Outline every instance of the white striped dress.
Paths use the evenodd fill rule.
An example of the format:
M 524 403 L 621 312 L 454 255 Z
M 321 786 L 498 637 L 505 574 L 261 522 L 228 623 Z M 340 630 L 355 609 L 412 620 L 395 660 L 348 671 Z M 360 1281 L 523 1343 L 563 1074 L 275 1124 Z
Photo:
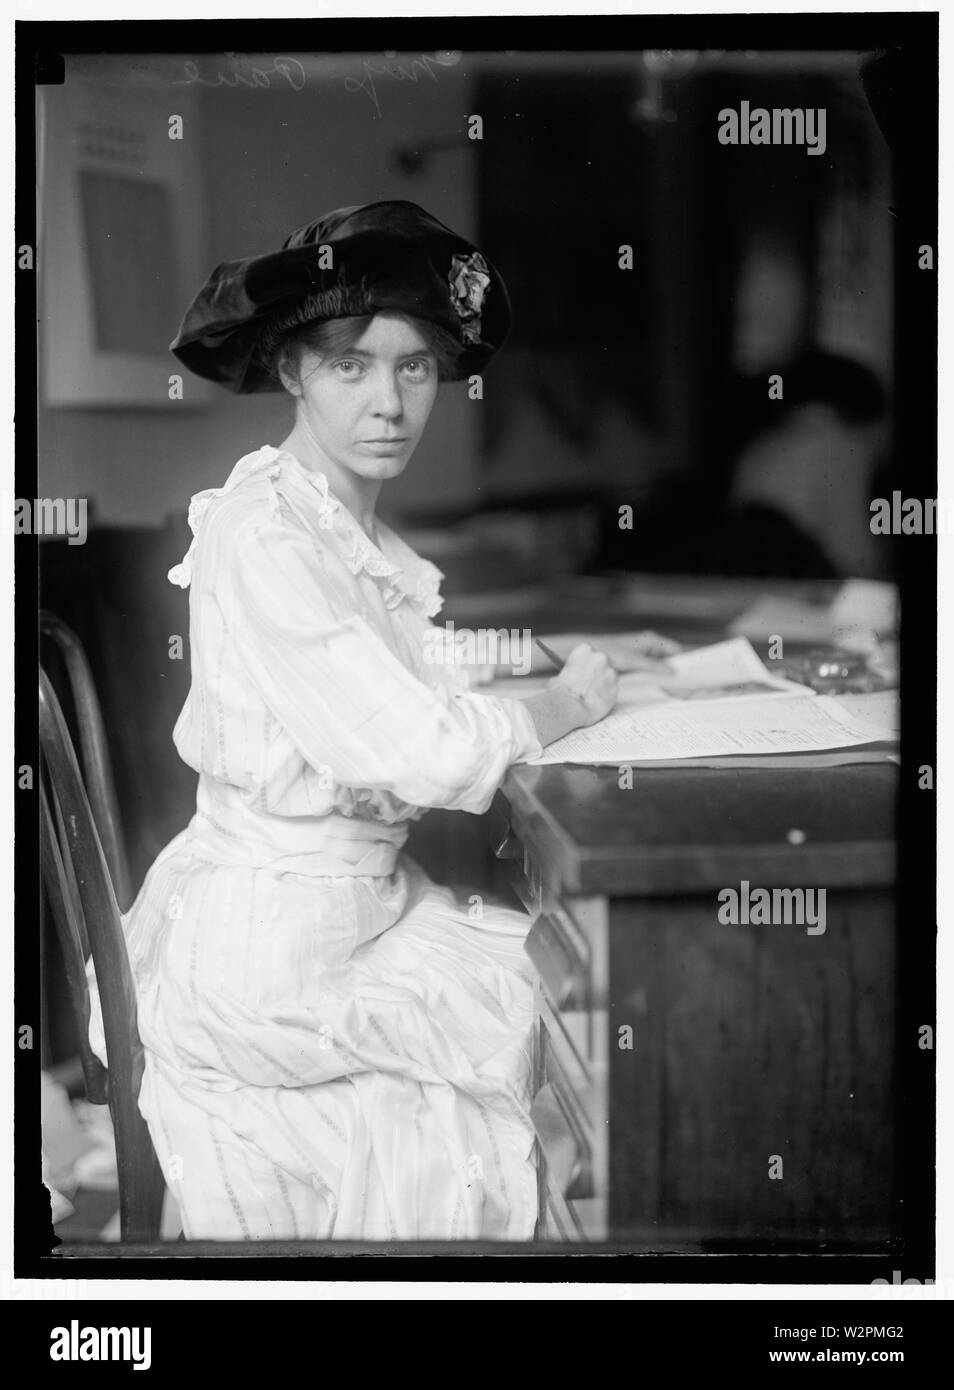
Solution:
M 532 981 L 522 947 L 529 921 L 515 910 L 459 899 L 434 883 L 401 851 L 411 822 L 429 806 L 484 811 L 509 765 L 541 751 L 531 719 L 519 702 L 473 694 L 455 666 L 427 664 L 425 637 L 439 608 L 440 573 L 381 524 L 375 547 L 317 473 L 269 445 L 239 461 L 223 488 L 196 495 L 189 512 L 194 544 L 169 578 L 191 589 L 192 685 L 173 737 L 181 757 L 200 774 L 196 815 L 157 858 L 125 922 L 147 1064 L 139 1102 L 190 1239 L 530 1239 L 536 1218 L 536 1179 L 529 1101 Z M 102 1056 L 101 1026 L 95 992 L 91 1038 Z

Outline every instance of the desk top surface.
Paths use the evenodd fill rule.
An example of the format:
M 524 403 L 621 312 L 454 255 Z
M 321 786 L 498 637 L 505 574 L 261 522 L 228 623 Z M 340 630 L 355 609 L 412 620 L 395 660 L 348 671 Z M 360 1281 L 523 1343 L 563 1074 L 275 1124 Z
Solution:
M 705 891 L 745 879 L 768 886 L 879 886 L 894 882 L 897 765 L 872 763 L 819 768 L 634 768 L 633 787 L 620 787 L 617 768 L 564 765 L 511 768 L 488 818 L 493 839 L 504 857 L 514 852 L 511 830 L 553 892 L 621 895 Z M 522 621 L 540 632 L 556 630 L 604 631 L 649 626 L 692 645 L 725 637 L 727 624 L 755 599 L 770 594 L 827 605 L 840 585 L 816 582 L 635 575 L 610 579 L 569 577 L 564 585 L 508 594 L 460 596 L 449 605 L 460 620 L 480 615 L 483 622 Z
M 836 887 L 889 885 L 894 879 L 895 806 L 899 769 L 894 764 L 864 764 L 810 769 L 634 769 L 632 788 L 620 787 L 617 768 L 576 766 L 516 767 L 509 772 L 492 810 L 498 845 L 508 829 L 530 853 L 551 889 L 557 892 L 621 895 L 702 891 L 747 879 L 755 886 Z

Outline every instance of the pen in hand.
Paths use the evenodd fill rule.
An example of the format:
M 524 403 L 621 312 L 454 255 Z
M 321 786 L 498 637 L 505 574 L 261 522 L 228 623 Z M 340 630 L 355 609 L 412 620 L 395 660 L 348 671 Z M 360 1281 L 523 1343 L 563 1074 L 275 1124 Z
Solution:
M 537 637 L 533 640 L 547 658 L 552 662 L 558 671 L 562 670 L 566 664 L 565 659 L 561 658 L 557 653 Z
M 557 675 L 549 684 L 554 684 L 567 665 L 567 659 L 562 658 L 551 648 L 539 639 L 534 639 L 535 643 L 547 657 L 557 667 Z M 613 702 L 615 704 L 617 673 L 607 654 L 592 652 L 593 655 L 601 655 L 605 661 L 614 684 Z M 572 684 L 563 678 L 562 687 L 578 698 L 583 698 L 583 692 L 574 688 Z
M 656 657 L 645 656 L 637 653 L 634 659 L 633 669 L 664 675 L 674 675 L 674 669 L 661 653 L 671 654 L 679 650 L 678 644 L 661 639 L 657 639 L 660 655 Z M 562 658 L 550 647 L 539 638 L 533 638 L 534 642 L 553 664 L 558 672 L 562 671 L 566 664 L 566 659 Z

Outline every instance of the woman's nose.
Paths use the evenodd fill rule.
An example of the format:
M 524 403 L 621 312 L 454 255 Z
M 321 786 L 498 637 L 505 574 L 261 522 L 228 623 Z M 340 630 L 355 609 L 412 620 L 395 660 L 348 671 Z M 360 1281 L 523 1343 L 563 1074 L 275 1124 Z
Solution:
M 379 379 L 376 383 L 375 406 L 375 412 L 387 418 L 399 418 L 403 412 L 403 402 L 398 382 L 396 376 L 390 372 L 382 372 Z

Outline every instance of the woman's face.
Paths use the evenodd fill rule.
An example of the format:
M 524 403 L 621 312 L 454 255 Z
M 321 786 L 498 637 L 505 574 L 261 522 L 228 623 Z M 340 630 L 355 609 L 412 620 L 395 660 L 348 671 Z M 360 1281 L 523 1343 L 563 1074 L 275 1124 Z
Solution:
M 434 354 L 414 324 L 398 314 L 377 314 L 353 346 L 322 357 L 308 350 L 303 351 L 297 380 L 283 374 L 284 385 L 299 401 L 299 413 L 328 462 L 363 478 L 383 481 L 402 473 L 420 438 L 436 398 L 439 368 Z

